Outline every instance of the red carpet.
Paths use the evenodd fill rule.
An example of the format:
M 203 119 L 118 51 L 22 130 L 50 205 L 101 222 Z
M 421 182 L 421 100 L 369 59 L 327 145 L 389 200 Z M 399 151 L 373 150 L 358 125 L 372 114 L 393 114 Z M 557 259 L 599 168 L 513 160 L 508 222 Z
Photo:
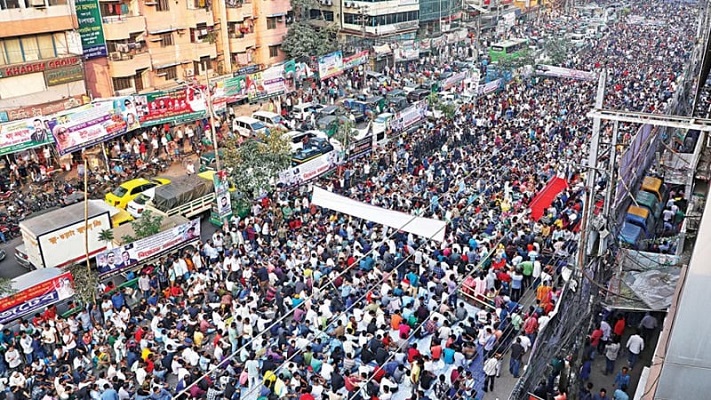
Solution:
M 558 194 L 568 187 L 566 180 L 558 177 L 553 177 L 548 183 L 533 199 L 530 204 L 531 214 L 532 218 L 537 221 L 544 215 L 546 210 L 553 202 Z

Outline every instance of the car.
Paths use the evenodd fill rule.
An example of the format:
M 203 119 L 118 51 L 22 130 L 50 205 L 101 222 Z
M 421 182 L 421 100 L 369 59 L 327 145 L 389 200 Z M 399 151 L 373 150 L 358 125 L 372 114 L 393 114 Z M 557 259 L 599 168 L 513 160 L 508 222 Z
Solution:
M 271 130 L 276 129 L 286 130 L 284 119 L 278 114 L 273 112 L 265 111 L 257 111 L 252 114 L 252 118 L 261 121 L 265 126 Z
M 291 148 L 292 153 L 295 153 L 299 151 L 303 148 L 304 142 L 312 138 L 318 137 L 328 139 L 328 136 L 324 132 L 316 130 L 309 130 L 305 131 L 291 131 L 284 133 L 288 138 Z
M 105 195 L 105 202 L 110 205 L 121 209 L 125 209 L 130 201 L 136 198 L 141 193 L 149 189 L 164 185 L 170 183 L 170 180 L 163 178 L 154 178 L 150 180 L 139 178 L 122 183 L 113 191 Z
M 238 134 L 244 137 L 250 138 L 254 138 L 261 134 L 269 134 L 269 129 L 261 121 L 251 117 L 236 117 L 232 122 L 233 132 Z
M 317 103 L 313 103 L 310 102 L 298 104 L 293 106 L 291 112 L 291 118 L 297 121 L 308 121 L 312 113 L 317 113 L 324 107 Z
M 140 218 L 145 208 L 146 203 L 152 200 L 155 195 L 155 188 L 151 188 L 142 193 L 137 196 L 127 204 L 126 211 L 130 213 L 133 218 Z
M 335 149 L 335 147 L 326 139 L 319 137 L 309 138 L 304 144 L 304 147 L 296 153 L 292 155 L 292 166 L 297 166 L 321 156 Z

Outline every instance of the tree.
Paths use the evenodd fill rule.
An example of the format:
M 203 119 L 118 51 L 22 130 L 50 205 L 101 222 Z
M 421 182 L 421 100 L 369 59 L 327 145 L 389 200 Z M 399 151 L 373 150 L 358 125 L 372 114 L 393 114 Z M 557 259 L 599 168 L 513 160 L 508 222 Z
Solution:
M 99 232 L 99 234 L 98 239 L 102 242 L 106 243 L 107 244 L 107 248 L 110 247 L 114 239 L 114 235 L 113 230 L 109 229 L 104 229 Z
M 562 65 L 566 61 L 571 45 L 570 41 L 563 38 L 553 38 L 545 42 L 544 47 L 544 53 L 548 63 L 551 65 Z
M 124 243 L 129 243 L 160 233 L 163 220 L 163 215 L 154 214 L 150 211 L 144 211 L 141 216 L 142 217 L 130 222 L 134 232 L 134 236 L 124 235 L 122 239 Z
M 83 304 L 91 303 L 95 301 L 99 282 L 98 275 L 96 270 L 88 271 L 85 264 L 72 264 L 69 268 L 69 270 L 72 274 L 74 281 L 75 297 Z
M 318 29 L 307 22 L 298 21 L 290 26 L 280 48 L 286 53 L 288 58 L 294 58 L 318 56 L 326 54 L 337 50 L 338 44 L 332 29 L 330 25 Z
M 340 117 L 337 121 L 337 127 L 335 132 L 332 138 L 340 142 L 343 147 L 343 151 L 348 153 L 349 148 L 355 140 L 354 123 L 349 119 L 341 120 Z
M 514 57 L 505 57 L 501 58 L 498 62 L 499 67 L 502 72 L 508 70 L 512 71 L 512 70 L 520 68 L 526 65 L 535 65 L 535 57 L 533 53 L 529 48 L 525 48 L 518 53 L 518 56 Z
M 13 287 L 12 283 L 12 279 L 4 278 L 5 277 L 0 277 L 0 297 L 2 297 L 10 295 L 15 293 L 16 291 Z
M 258 196 L 261 192 L 269 190 L 278 173 L 289 168 L 291 164 L 291 149 L 289 141 L 286 135 L 274 134 L 260 136 L 259 140 L 249 140 L 239 145 L 236 138 L 228 138 L 221 147 L 223 150 L 222 161 L 226 169 L 231 172 L 230 177 L 239 191 L 248 199 L 252 199 Z

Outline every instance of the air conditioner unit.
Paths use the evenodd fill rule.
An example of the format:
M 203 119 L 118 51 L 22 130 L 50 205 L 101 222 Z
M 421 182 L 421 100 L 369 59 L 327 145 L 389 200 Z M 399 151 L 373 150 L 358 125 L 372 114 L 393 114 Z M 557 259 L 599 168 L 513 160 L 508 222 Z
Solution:
M 111 52 L 110 55 L 110 59 L 113 61 L 117 61 L 121 60 L 121 54 L 118 52 Z
M 193 77 L 194 75 L 194 70 L 190 68 L 184 70 L 184 75 L 186 78 Z
M 331 4 L 333 4 L 331 0 L 327 0 L 326 3 L 326 5 L 331 6 L 333 5 Z
M 352 8 L 353 4 L 354 3 L 346 2 L 344 4 L 345 8 Z
M 45 1 L 43 0 L 29 0 L 29 5 L 36 8 L 45 8 L 46 6 Z

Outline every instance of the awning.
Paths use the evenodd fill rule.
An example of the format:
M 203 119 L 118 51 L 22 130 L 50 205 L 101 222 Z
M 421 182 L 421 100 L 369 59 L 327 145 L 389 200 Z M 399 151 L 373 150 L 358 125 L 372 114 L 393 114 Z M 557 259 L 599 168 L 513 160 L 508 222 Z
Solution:
M 153 68 L 156 69 L 163 69 L 179 65 L 182 62 L 174 62 L 170 63 L 156 66 L 154 64 Z
M 166 28 L 154 31 L 149 31 L 149 34 L 154 35 L 171 32 L 178 30 L 185 30 L 185 28 L 181 27 L 169 27 L 167 28 Z
M 268 19 L 270 17 L 279 17 L 286 16 L 286 13 L 283 12 L 279 13 L 271 14 L 267 15 Z
M 469 3 L 465 3 L 468 7 L 477 11 L 481 13 L 487 13 L 490 11 L 486 9 L 474 4 Z

